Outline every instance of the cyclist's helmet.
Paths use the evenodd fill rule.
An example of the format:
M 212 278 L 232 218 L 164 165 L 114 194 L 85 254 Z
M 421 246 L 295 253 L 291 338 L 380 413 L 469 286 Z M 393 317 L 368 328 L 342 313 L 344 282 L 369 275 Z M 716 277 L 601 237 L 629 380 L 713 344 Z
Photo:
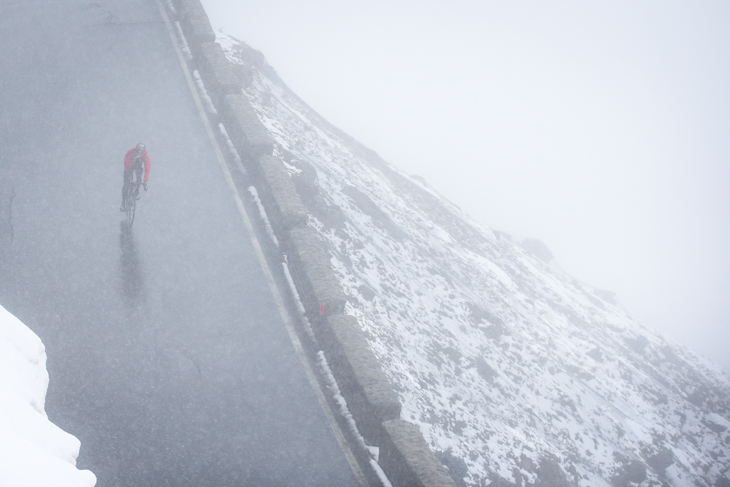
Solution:
M 138 153 L 143 153 L 145 150 L 145 144 L 141 143 L 139 143 L 136 145 L 136 149 Z

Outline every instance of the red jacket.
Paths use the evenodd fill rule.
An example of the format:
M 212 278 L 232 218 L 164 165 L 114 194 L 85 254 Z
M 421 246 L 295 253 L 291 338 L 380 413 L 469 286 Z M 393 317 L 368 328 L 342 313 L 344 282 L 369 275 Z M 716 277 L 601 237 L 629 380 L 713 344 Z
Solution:
M 136 148 L 132 148 L 127 151 L 124 160 L 124 166 L 126 171 L 131 173 L 133 169 L 134 161 L 137 156 L 137 152 Z M 146 150 L 141 154 L 145 169 L 144 178 L 145 183 L 148 179 L 150 170 L 150 158 Z

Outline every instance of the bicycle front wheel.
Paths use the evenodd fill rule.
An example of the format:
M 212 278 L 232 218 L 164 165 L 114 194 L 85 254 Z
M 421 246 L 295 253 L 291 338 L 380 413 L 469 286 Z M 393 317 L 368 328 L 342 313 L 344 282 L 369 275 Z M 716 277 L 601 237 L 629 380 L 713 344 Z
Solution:
M 134 221 L 135 214 L 136 208 L 136 198 L 132 197 L 127 198 L 126 215 L 126 219 L 127 225 L 131 228 Z

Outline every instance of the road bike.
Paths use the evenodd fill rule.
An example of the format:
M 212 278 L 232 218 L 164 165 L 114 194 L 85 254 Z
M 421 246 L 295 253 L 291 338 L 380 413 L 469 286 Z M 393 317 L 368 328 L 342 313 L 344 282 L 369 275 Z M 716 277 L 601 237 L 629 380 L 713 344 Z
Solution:
M 124 206 L 126 214 L 126 222 L 130 229 L 134 221 L 136 209 L 136 204 L 140 197 L 140 187 L 142 184 L 142 166 L 135 164 L 135 165 L 130 176 L 130 180 L 126 186 L 126 190 L 124 196 Z

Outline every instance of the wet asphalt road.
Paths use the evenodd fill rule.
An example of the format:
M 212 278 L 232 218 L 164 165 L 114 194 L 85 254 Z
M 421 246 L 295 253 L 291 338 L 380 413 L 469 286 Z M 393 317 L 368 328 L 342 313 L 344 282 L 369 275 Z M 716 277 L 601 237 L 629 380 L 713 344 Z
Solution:
M 50 379 L 46 408 L 50 419 L 83 442 L 78 467 L 92 469 L 102 486 L 211 486 L 358 485 L 298 359 L 206 134 L 157 6 L 153 0 L 108 0 L 18 1 L 0 0 L 0 303 L 34 330 L 46 344 Z M 152 161 L 149 192 L 142 195 L 132 232 L 121 224 L 122 155 L 138 141 L 146 142 Z

